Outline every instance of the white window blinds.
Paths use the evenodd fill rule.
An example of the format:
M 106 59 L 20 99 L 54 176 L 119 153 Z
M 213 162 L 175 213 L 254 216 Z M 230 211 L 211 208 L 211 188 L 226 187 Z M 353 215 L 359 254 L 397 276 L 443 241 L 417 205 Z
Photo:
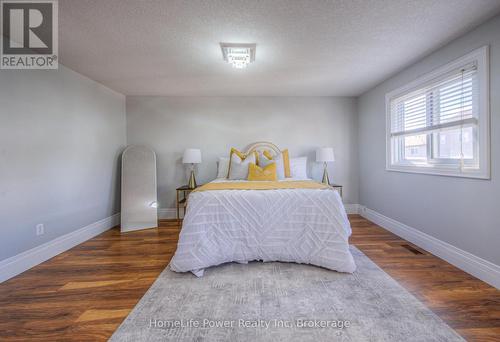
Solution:
M 427 73 L 407 84 L 386 94 L 386 170 L 394 171 L 489 179 L 490 175 L 490 145 L 489 84 L 489 53 L 488 46 L 484 46 Z
M 391 121 L 390 136 L 397 137 L 427 133 L 456 126 L 466 127 L 477 124 L 478 116 L 478 91 L 477 68 L 475 62 L 448 73 L 431 82 L 424 87 L 390 100 Z

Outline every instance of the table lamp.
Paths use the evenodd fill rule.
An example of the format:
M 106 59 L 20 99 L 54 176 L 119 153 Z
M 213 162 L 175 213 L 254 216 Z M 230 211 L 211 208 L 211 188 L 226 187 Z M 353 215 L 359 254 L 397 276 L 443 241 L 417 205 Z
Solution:
M 335 161 L 334 153 L 333 148 L 329 147 L 321 147 L 323 148 L 318 148 L 316 151 L 316 161 L 319 162 L 323 162 L 324 164 L 324 171 L 322 181 L 322 183 L 330 185 L 329 178 L 327 168 L 327 163 Z
M 193 189 L 197 187 L 197 186 L 195 178 L 194 167 L 195 164 L 201 163 L 202 159 L 201 158 L 201 150 L 192 148 L 189 148 L 184 151 L 183 158 L 182 160 L 183 164 L 190 164 L 191 172 L 188 184 L 189 189 Z

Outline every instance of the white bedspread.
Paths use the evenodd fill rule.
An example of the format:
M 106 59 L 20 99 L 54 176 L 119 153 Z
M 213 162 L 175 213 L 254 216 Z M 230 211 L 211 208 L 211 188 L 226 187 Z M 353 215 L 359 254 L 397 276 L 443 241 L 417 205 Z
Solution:
M 345 210 L 338 192 L 326 189 L 281 189 L 277 190 L 217 190 L 194 192 L 190 194 L 187 209 L 179 239 L 177 250 L 170 264 L 171 270 L 179 272 L 191 271 L 198 276 L 202 276 L 204 268 L 228 262 L 238 262 L 243 263 L 254 260 L 293 262 L 311 264 L 342 272 L 354 272 L 356 267 L 348 245 L 348 239 L 351 234 L 351 229 Z

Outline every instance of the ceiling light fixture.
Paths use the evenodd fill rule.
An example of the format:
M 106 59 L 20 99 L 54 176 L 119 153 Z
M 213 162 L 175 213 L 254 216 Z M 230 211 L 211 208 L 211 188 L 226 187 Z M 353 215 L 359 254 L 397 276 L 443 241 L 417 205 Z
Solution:
M 230 64 L 235 68 L 240 69 L 246 68 L 247 65 L 255 61 L 256 44 L 248 44 L 226 43 L 220 43 L 223 59 Z

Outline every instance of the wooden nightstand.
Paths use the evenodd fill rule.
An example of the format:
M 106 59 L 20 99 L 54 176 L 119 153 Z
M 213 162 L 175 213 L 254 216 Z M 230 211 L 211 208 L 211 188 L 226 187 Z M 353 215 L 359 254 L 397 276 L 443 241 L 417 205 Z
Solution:
M 334 184 L 330 184 L 330 185 L 334 190 L 338 191 L 342 199 L 342 193 L 343 187 L 342 185 Z
M 182 207 L 183 213 L 183 218 L 185 215 L 186 211 L 187 201 L 189 193 L 193 191 L 195 189 L 190 188 L 186 185 L 184 185 L 176 189 L 176 214 L 177 220 L 180 220 L 180 212 Z

